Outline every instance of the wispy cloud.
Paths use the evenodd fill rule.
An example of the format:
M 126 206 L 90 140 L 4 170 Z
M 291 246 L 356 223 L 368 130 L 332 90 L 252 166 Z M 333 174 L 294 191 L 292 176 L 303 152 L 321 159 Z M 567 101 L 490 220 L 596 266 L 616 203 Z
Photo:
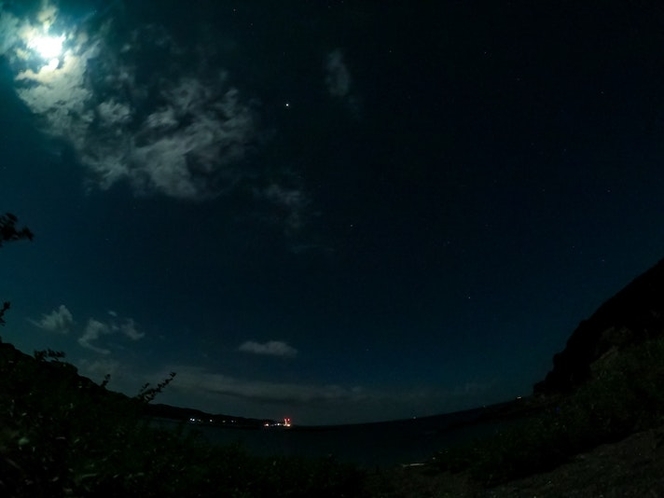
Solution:
M 100 339 L 102 336 L 111 334 L 112 332 L 111 328 L 106 324 L 91 318 L 89 319 L 82 336 L 78 340 L 79 345 L 85 348 L 100 354 L 106 355 L 110 354 L 110 350 L 108 349 L 97 346 L 93 343 Z
M 238 350 L 244 352 L 262 355 L 289 357 L 295 357 L 299 351 L 286 343 L 282 341 L 272 341 L 268 341 L 264 343 L 260 343 L 253 341 L 247 341 L 239 346 Z
M 163 82 L 158 92 L 163 104 L 145 117 L 136 133 L 130 137 L 133 146 L 131 180 L 137 188 L 148 190 L 154 189 L 174 197 L 189 199 L 199 199 L 214 196 L 232 187 L 244 175 L 233 167 L 244 158 L 255 131 L 255 122 L 252 110 L 241 101 L 239 91 L 227 84 L 225 74 L 221 73 L 207 79 L 186 76 L 173 83 Z
M 207 52 L 200 47 L 180 47 L 165 30 L 154 26 L 145 26 L 135 30 L 121 43 L 112 40 L 120 36 L 109 22 L 93 33 L 86 33 L 83 28 L 57 23 L 58 10 L 51 6 L 48 10 L 48 21 L 33 25 L 3 11 L 0 23 L 4 31 L 0 44 L 3 55 L 9 55 L 16 70 L 17 94 L 30 109 L 43 120 L 45 133 L 70 141 L 82 163 L 88 167 L 97 186 L 105 190 L 121 180 L 127 180 L 140 193 L 156 192 L 177 198 L 197 200 L 214 197 L 232 187 L 245 173 L 236 166 L 244 159 L 257 132 L 254 112 L 238 90 L 230 84 L 225 71 L 210 71 L 199 55 Z M 57 59 L 55 65 L 47 64 L 31 47 L 31 39 L 47 32 L 64 33 L 64 51 Z M 168 57 L 169 67 L 156 66 L 150 71 L 141 71 L 147 52 Z
M 181 366 L 175 366 L 172 371 L 178 372 L 172 387 L 182 390 L 198 392 L 202 394 L 210 394 L 242 398 L 247 398 L 266 403 L 291 403 L 296 404 L 305 403 L 326 402 L 345 399 L 345 400 L 362 398 L 364 394 L 360 387 L 348 388 L 337 385 L 320 385 L 289 383 L 245 379 L 209 372 L 200 368 Z
M 145 337 L 145 333 L 140 331 L 132 318 L 122 318 L 114 311 L 108 311 L 109 319 L 105 321 L 89 318 L 81 335 L 78 339 L 78 344 L 85 348 L 107 356 L 111 352 L 108 348 L 100 347 L 97 343 L 105 336 L 120 334 L 132 341 L 137 341 Z M 30 323 L 44 330 L 65 335 L 73 331 L 75 323 L 72 314 L 65 305 L 61 305 L 50 313 L 44 314 L 39 320 L 27 319 Z
M 264 200 L 268 202 L 270 206 L 270 221 L 284 227 L 285 231 L 290 234 L 298 232 L 308 221 L 308 209 L 311 201 L 301 187 L 295 186 L 288 186 L 284 183 L 279 183 L 273 182 L 266 187 L 261 189 L 255 189 L 254 194 L 257 199 Z
M 139 332 L 136 327 L 134 320 L 129 319 L 124 323 L 119 326 L 120 332 L 128 338 L 135 341 L 142 339 L 146 334 L 142 332 Z
M 325 62 L 325 82 L 328 93 L 330 96 L 343 102 L 349 107 L 355 117 L 359 118 L 360 101 L 357 95 L 353 90 L 353 79 L 349 70 L 343 53 L 341 49 L 336 49 L 327 54 Z
M 139 331 L 134 320 L 130 318 L 119 318 L 118 314 L 113 311 L 108 311 L 110 319 L 103 321 L 93 318 L 89 318 L 84 329 L 82 334 L 78 339 L 78 344 L 87 349 L 103 355 L 109 355 L 112 351 L 107 347 L 103 347 L 98 344 L 106 337 L 116 334 L 120 334 L 133 341 L 137 341 L 145 337 L 145 333 Z
M 48 314 L 43 314 L 41 320 L 35 320 L 29 319 L 29 322 L 42 329 L 52 332 L 64 334 L 69 334 L 74 323 L 73 317 L 71 313 L 64 304 L 59 306 L 59 307 Z
M 343 98 L 349 95 L 352 79 L 344 59 L 343 52 L 339 49 L 335 49 L 327 55 L 326 64 L 326 76 L 325 80 L 328 91 L 333 97 Z
M 303 181 L 293 181 L 293 172 L 281 167 L 260 168 L 254 160 L 264 143 L 279 132 L 261 127 L 259 97 L 242 92 L 241 84 L 216 59 L 219 49 L 214 40 L 186 42 L 171 35 L 167 29 L 158 25 L 141 25 L 132 30 L 130 18 L 114 24 L 111 13 L 101 16 L 93 24 L 75 23 L 55 6 L 45 0 L 39 12 L 21 16 L 0 5 L 0 55 L 8 60 L 15 75 L 15 92 L 35 117 L 35 122 L 45 134 L 70 145 L 77 159 L 88 173 L 85 182 L 87 191 L 106 190 L 120 183 L 127 183 L 137 195 L 162 195 L 183 200 L 200 202 L 229 194 L 244 196 L 253 203 L 254 211 L 237 219 L 268 221 L 281 227 L 288 238 L 302 233 L 311 217 L 311 198 Z M 355 101 L 350 74 L 340 49 L 329 54 L 326 64 L 326 84 L 331 95 L 349 104 Z M 62 54 L 48 61 L 43 59 L 34 48 L 33 39 L 47 33 L 64 37 Z

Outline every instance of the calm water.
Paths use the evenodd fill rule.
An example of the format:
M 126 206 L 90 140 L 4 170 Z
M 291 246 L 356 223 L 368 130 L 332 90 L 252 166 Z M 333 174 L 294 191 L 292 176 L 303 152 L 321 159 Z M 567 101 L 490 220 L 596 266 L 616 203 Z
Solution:
M 240 443 L 251 453 L 263 456 L 283 455 L 311 457 L 332 456 L 339 460 L 353 463 L 366 467 L 384 467 L 425 461 L 437 451 L 448 446 L 470 441 L 477 437 L 488 435 L 505 426 L 507 422 L 492 422 L 456 427 L 457 423 L 477 417 L 477 411 L 460 414 L 453 414 L 402 421 L 356 425 L 321 427 L 317 428 L 295 427 L 284 429 L 232 429 L 208 426 L 190 426 L 201 431 L 210 442 L 219 444 Z M 160 422 L 168 426 L 178 425 L 174 422 Z

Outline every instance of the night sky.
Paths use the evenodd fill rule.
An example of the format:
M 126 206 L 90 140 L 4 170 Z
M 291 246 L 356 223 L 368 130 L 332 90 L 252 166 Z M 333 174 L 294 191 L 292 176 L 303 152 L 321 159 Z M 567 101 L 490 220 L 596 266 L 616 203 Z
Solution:
M 444 413 L 528 395 L 577 324 L 617 291 L 664 256 L 664 98 L 664 6 L 660 2 L 380 1 L 73 0 L 56 2 L 17 0 L 0 2 L 0 212 L 12 212 L 35 233 L 35 241 L 6 244 L 0 251 L 0 299 L 13 302 L 1 337 L 27 353 L 46 348 L 62 350 L 82 374 L 98 381 L 110 372 L 110 388 L 134 395 L 145 382 L 157 383 L 174 370 L 178 376 L 156 401 L 240 416 L 278 418 L 290 416 L 296 424 L 368 422 Z M 50 35 L 51 54 L 39 41 Z

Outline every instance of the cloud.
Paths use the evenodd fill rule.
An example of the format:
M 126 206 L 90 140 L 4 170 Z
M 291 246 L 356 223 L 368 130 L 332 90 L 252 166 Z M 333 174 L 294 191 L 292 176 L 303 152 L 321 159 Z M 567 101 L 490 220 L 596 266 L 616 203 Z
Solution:
M 195 53 L 206 53 L 198 47 L 179 47 L 164 30 L 153 26 L 142 27 L 123 36 L 108 22 L 94 33 L 87 33 L 80 27 L 57 24 L 52 20 L 42 26 L 20 21 L 10 13 L 3 12 L 0 22 L 5 34 L 0 40 L 3 54 L 9 55 L 16 72 L 17 94 L 33 113 L 42 120 L 43 130 L 51 136 L 65 139 L 71 144 L 79 159 L 91 171 L 93 184 L 105 190 L 122 180 L 128 181 L 139 194 L 155 192 L 182 199 L 199 200 L 219 196 L 247 174 L 237 166 L 245 157 L 257 133 L 256 118 L 250 105 L 243 100 L 238 89 L 229 84 L 225 71 L 209 71 L 205 60 L 196 61 Z M 30 46 L 31 39 L 56 25 L 63 28 L 65 51 L 57 59 L 55 66 L 46 64 Z M 169 64 L 160 66 L 150 59 L 168 57 Z M 57 12 L 50 6 L 52 19 L 57 19 Z M 145 71 L 143 66 L 149 62 L 152 70 Z
M 249 107 L 241 102 L 238 90 L 227 85 L 225 75 L 221 73 L 207 80 L 186 76 L 173 83 L 164 83 L 159 91 L 164 104 L 146 117 L 132 138 L 133 147 L 131 180 L 137 188 L 155 189 L 174 197 L 192 199 L 214 196 L 232 187 L 242 175 L 232 166 L 244 159 L 255 128 L 253 113 Z
M 91 318 L 89 319 L 84 332 L 82 336 L 78 339 L 78 343 L 83 347 L 101 354 L 107 355 L 110 354 L 110 350 L 96 346 L 92 342 L 97 340 L 102 336 L 111 334 L 112 330 L 108 325 Z
M 206 371 L 195 367 L 176 366 L 171 370 L 178 373 L 173 383 L 173 387 L 183 391 L 251 399 L 268 403 L 290 403 L 294 404 L 313 403 L 322 403 L 343 400 L 356 400 L 364 397 L 364 392 L 360 387 L 348 388 L 337 385 L 312 385 L 243 379 Z
M 110 354 L 111 350 L 92 344 L 104 336 L 108 336 L 114 334 L 121 334 L 133 341 L 138 341 L 144 337 L 145 333 L 138 331 L 134 320 L 130 318 L 125 319 L 119 323 L 116 321 L 118 314 L 112 310 L 107 313 L 112 317 L 110 321 L 104 322 L 91 318 L 89 319 L 83 334 L 78 340 L 79 345 L 85 348 L 104 355 Z
M 60 305 L 57 309 L 53 310 L 50 314 L 43 314 L 41 320 L 35 320 L 29 319 L 30 323 L 31 323 L 38 327 L 51 332 L 55 332 L 63 334 L 68 334 L 71 330 L 71 328 L 74 323 L 73 317 L 70 311 L 64 305 Z
M 132 318 L 128 318 L 122 323 L 118 325 L 116 321 L 119 317 L 118 313 L 112 310 L 108 310 L 108 315 L 112 317 L 109 325 L 113 332 L 120 332 L 128 338 L 134 341 L 139 340 L 145 336 L 145 334 L 137 330 L 135 322 Z
M 96 380 L 100 381 L 107 375 L 109 375 L 113 378 L 122 371 L 125 367 L 116 360 L 106 359 L 97 359 L 93 360 L 83 359 L 79 362 L 80 371 L 86 376 Z
M 293 357 L 297 355 L 298 351 L 283 341 L 268 341 L 262 344 L 254 341 L 247 341 L 239 346 L 238 350 L 244 352 L 252 353 L 261 355 L 265 355 L 287 357 Z
M 5 54 L 10 51 L 15 43 L 15 39 L 14 39 L 20 28 L 20 22 L 18 18 L 6 12 L 2 11 L 0 14 L 0 54 Z M 0 9 L 4 6 L 0 3 Z
M 134 320 L 129 319 L 124 323 L 119 326 L 120 332 L 128 338 L 134 341 L 139 340 L 145 336 L 145 334 L 137 331 Z
M 328 92 L 333 97 L 343 98 L 349 95 L 352 79 L 350 73 L 345 63 L 343 54 L 339 48 L 327 54 L 326 65 L 326 76 L 325 80 Z
M 38 126 L 45 135 L 69 145 L 74 155 L 87 172 L 85 183 L 86 191 L 105 190 L 122 183 L 128 184 L 136 195 L 162 195 L 183 200 L 199 202 L 230 194 L 250 197 L 254 210 L 247 215 L 247 209 L 236 219 L 265 221 L 283 228 L 283 234 L 289 237 L 302 232 L 311 217 L 306 214 L 312 203 L 302 182 L 294 182 L 292 173 L 281 168 L 259 168 L 253 159 L 260 146 L 275 132 L 261 128 L 257 99 L 243 93 L 219 59 L 221 40 L 176 41 L 166 28 L 153 24 L 133 28 L 129 16 L 115 24 L 112 15 L 127 15 L 117 8 L 91 22 L 73 22 L 77 17 L 44 2 L 38 13 L 15 15 L 0 4 L 0 56 L 7 58 L 14 73 L 16 94 L 32 113 Z M 331 93 L 347 101 L 352 100 L 351 79 L 340 51 L 333 51 L 327 59 L 328 87 Z M 32 39 L 47 32 L 64 37 L 63 52 L 51 61 L 45 61 L 30 44 Z
M 303 190 L 297 186 L 287 187 L 279 183 L 272 183 L 263 189 L 254 189 L 254 196 L 258 199 L 266 200 L 270 206 L 270 221 L 284 227 L 285 231 L 290 234 L 296 233 L 306 224 L 308 217 L 306 213 L 310 204 L 310 200 Z
M 325 65 L 325 82 L 327 90 L 330 96 L 345 103 L 351 111 L 355 118 L 360 118 L 360 100 L 353 90 L 353 83 L 352 78 L 341 49 L 336 49 L 327 54 Z

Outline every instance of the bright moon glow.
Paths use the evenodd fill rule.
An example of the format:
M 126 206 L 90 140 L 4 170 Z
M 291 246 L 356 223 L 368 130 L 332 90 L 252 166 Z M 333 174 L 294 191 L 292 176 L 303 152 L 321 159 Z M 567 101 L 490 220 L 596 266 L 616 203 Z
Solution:
M 46 67 L 50 70 L 53 71 L 57 69 L 60 63 L 60 61 L 56 58 L 52 58 L 54 59 L 51 59 Z
M 58 37 L 50 36 L 41 36 L 33 38 L 30 42 L 29 47 L 37 51 L 44 59 L 52 60 L 60 56 L 62 51 L 62 44 L 66 36 L 62 35 Z

